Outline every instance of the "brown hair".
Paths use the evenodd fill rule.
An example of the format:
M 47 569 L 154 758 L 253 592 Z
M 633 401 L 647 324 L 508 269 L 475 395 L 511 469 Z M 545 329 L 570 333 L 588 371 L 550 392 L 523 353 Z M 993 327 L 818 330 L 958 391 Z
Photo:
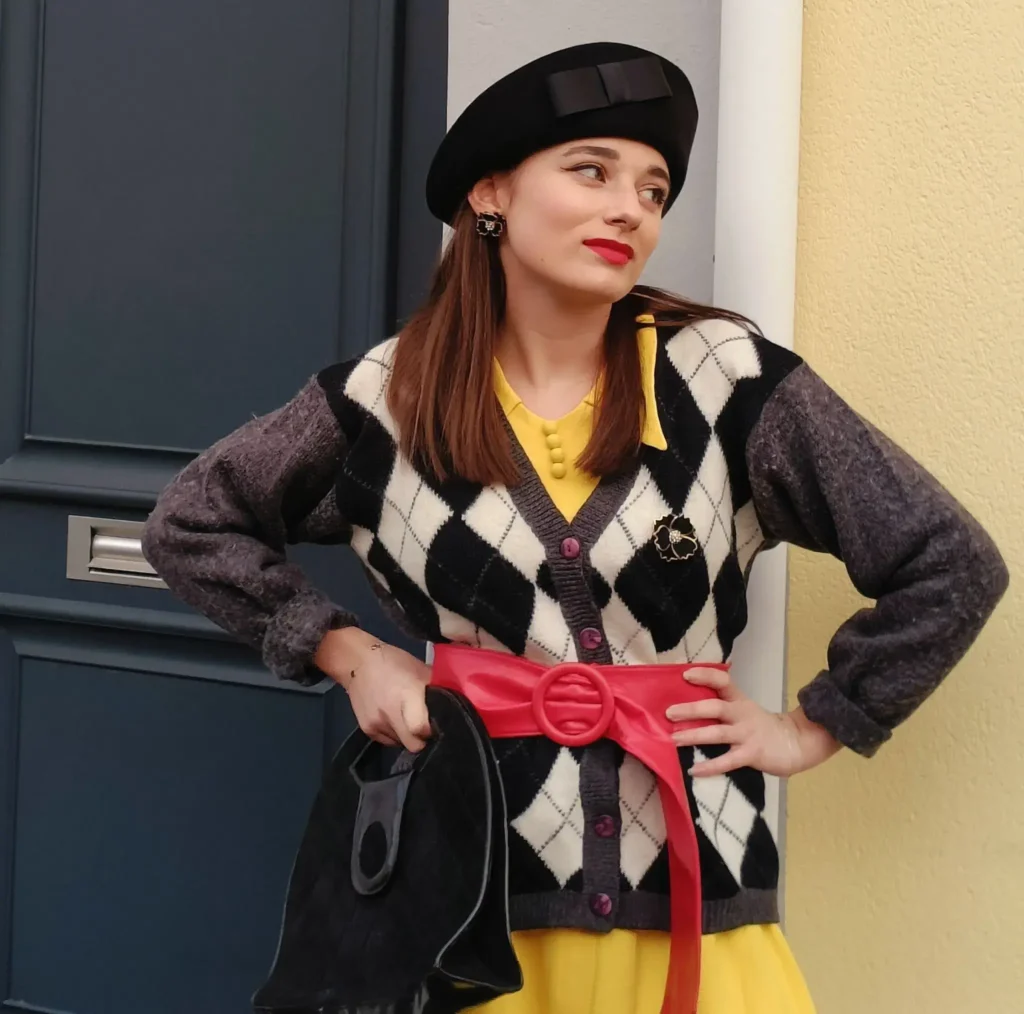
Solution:
M 396 422 L 402 452 L 419 467 L 442 479 L 454 475 L 475 483 L 515 485 L 520 478 L 493 385 L 492 362 L 504 314 L 506 285 L 496 241 L 477 234 L 474 214 L 467 203 L 454 219 L 454 232 L 434 274 L 428 298 L 401 331 L 396 346 L 387 397 L 388 406 Z M 657 326 L 676 329 L 700 320 L 721 317 L 756 331 L 755 325 L 742 315 L 693 302 L 659 289 L 639 285 L 613 305 L 605 335 L 603 376 L 592 437 L 577 465 L 597 477 L 615 475 L 630 466 L 640 449 L 644 407 L 635 317 L 643 313 L 654 313 Z

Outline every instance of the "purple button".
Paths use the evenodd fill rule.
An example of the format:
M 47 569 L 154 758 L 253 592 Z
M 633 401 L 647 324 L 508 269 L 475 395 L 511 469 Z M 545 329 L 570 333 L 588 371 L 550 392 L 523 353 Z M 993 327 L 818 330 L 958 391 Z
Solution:
M 580 554 L 581 549 L 579 541 L 572 536 L 563 540 L 561 544 L 561 554 L 563 558 L 570 560 L 576 559 Z
M 592 651 L 601 646 L 603 642 L 603 636 L 599 630 L 595 628 L 585 628 L 580 633 L 580 643 L 585 650 Z
M 614 818 L 608 815 L 603 815 L 596 819 L 594 823 L 594 830 L 597 835 L 602 838 L 612 838 L 616 833 L 616 826 Z
M 595 915 L 602 917 L 607 917 L 612 913 L 613 904 L 610 896 L 604 893 L 597 893 L 590 896 L 590 908 Z

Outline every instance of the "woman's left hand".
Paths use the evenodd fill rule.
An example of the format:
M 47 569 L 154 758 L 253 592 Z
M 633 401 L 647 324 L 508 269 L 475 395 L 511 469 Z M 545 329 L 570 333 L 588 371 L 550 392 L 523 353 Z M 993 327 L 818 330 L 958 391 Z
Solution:
M 672 706 L 666 713 L 671 722 L 710 721 L 716 724 L 681 730 L 672 735 L 677 746 L 729 745 L 730 749 L 722 756 L 695 764 L 689 773 L 694 777 L 718 775 L 743 767 L 753 767 L 768 774 L 786 777 L 812 768 L 830 757 L 840 749 L 840 745 L 825 729 L 809 720 L 799 708 L 787 714 L 770 713 L 734 686 L 728 672 L 711 668 L 694 668 L 686 671 L 687 682 L 716 690 L 719 698 Z

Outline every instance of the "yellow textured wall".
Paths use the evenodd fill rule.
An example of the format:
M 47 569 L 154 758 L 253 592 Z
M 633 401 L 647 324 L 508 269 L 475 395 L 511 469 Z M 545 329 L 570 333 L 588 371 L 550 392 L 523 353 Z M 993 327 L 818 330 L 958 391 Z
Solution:
M 845 752 L 822 768 L 790 781 L 788 799 L 787 930 L 822 1014 L 1024 1014 L 1024 453 L 1024 2 L 1014 0 L 815 0 L 805 4 L 805 24 L 798 280 L 797 349 L 839 392 L 934 472 L 988 528 L 1005 554 L 1011 571 L 1011 589 L 980 639 L 943 687 L 871 762 Z M 829 635 L 862 602 L 836 561 L 791 550 L 788 664 L 791 693 L 821 667 Z

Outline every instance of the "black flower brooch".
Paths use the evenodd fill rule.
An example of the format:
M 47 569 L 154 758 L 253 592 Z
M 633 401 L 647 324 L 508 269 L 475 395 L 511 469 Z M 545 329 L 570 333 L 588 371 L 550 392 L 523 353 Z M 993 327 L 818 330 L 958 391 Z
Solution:
M 688 560 L 698 552 L 699 544 L 692 524 L 683 514 L 669 514 L 655 523 L 653 540 L 661 558 L 668 562 L 680 562 Z

